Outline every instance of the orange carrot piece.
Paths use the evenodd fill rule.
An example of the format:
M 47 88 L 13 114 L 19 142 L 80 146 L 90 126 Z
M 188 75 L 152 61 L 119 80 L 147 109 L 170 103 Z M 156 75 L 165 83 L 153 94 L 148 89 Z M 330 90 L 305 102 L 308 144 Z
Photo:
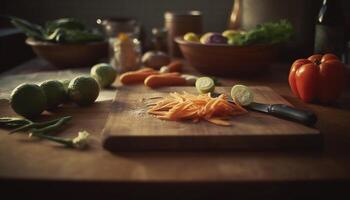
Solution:
M 167 74 L 151 75 L 144 80 L 144 84 L 149 87 L 152 88 L 156 88 L 166 86 L 177 86 L 186 85 L 186 80 L 183 78 L 175 74 L 171 73 Z
M 204 119 L 211 123 L 222 126 L 230 126 L 231 124 L 227 119 L 230 117 L 243 114 L 247 112 L 243 107 L 238 104 L 234 104 L 227 102 L 225 94 L 216 98 L 212 98 L 206 94 L 197 95 L 189 94 L 185 92 L 182 94 L 176 93 L 170 93 L 170 95 L 163 98 L 154 106 L 149 109 L 148 113 L 156 116 L 157 118 L 165 120 L 171 120 L 175 121 L 188 119 L 194 122 L 198 122 L 200 119 Z
M 123 73 L 119 78 L 121 83 L 125 85 L 136 84 L 142 83 L 148 77 L 152 75 L 158 74 L 158 72 L 153 70 L 154 71 L 150 70 L 151 71 L 135 71 Z
M 171 62 L 171 63 L 167 65 L 169 69 L 170 72 L 181 72 L 183 67 L 183 63 L 180 61 L 175 61 Z

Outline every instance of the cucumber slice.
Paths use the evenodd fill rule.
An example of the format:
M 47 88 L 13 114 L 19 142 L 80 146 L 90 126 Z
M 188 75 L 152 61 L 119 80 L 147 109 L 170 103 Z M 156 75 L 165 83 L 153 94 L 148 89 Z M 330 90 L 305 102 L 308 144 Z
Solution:
M 241 105 L 246 106 L 253 102 L 254 98 L 254 94 L 247 86 L 241 85 L 236 85 L 232 87 L 231 91 L 231 95 L 232 99 L 236 100 Z
M 201 77 L 196 80 L 195 85 L 198 91 L 203 94 L 211 92 L 213 92 L 215 88 L 215 85 L 214 80 L 208 77 Z

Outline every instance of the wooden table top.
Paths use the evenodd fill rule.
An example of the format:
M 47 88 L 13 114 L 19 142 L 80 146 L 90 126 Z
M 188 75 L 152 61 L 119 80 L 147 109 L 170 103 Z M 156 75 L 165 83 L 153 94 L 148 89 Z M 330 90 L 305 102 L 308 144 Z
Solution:
M 288 65 L 274 65 L 270 70 L 255 77 L 245 77 L 226 79 L 220 79 L 223 86 L 230 86 L 233 82 L 249 85 L 260 85 L 269 86 L 298 108 L 306 108 L 315 112 L 318 116 L 319 120 L 316 126 L 324 136 L 324 144 L 323 149 L 308 151 L 301 150 L 293 151 L 262 151 L 258 152 L 250 151 L 200 152 L 155 152 L 111 153 L 102 149 L 99 139 L 99 135 L 107 119 L 106 111 L 111 104 L 110 100 L 114 95 L 115 90 L 104 90 L 100 96 L 100 102 L 93 105 L 88 111 L 96 114 L 93 119 L 86 121 L 79 120 L 86 110 L 82 109 L 78 111 L 68 106 L 63 114 L 72 114 L 74 121 L 61 136 L 73 136 L 82 128 L 93 134 L 92 146 L 87 151 L 81 151 L 63 148 L 47 141 L 32 141 L 22 134 L 8 135 L 5 130 L 0 130 L 0 180 L 13 181 L 35 180 L 40 181 L 104 182 L 123 183 L 223 183 L 260 183 L 275 182 L 279 183 L 304 182 L 350 181 L 350 95 L 349 90 L 342 96 L 337 105 L 328 106 L 313 104 L 306 104 L 300 101 L 292 95 L 287 83 Z M 34 60 L 18 68 L 0 75 L 0 98 L 6 98 L 11 90 L 20 82 L 24 80 L 31 82 L 38 82 L 50 78 L 63 79 L 86 73 L 89 69 L 68 70 L 43 72 L 43 65 L 42 61 Z M 6 100 L 0 100 L 1 115 L 13 115 Z M 32 75 L 27 72 L 42 71 Z M 190 68 L 186 68 L 187 71 L 196 73 Z

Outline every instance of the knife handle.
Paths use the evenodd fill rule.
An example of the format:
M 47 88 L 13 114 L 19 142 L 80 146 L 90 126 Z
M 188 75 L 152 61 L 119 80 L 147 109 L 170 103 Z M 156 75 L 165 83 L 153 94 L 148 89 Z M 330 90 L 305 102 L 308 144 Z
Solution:
M 312 125 L 316 123 L 317 119 L 317 117 L 313 112 L 305 110 L 300 110 L 287 105 L 281 104 L 274 104 L 269 107 L 269 113 L 277 117 L 285 118 L 286 119 L 291 120 L 307 125 Z

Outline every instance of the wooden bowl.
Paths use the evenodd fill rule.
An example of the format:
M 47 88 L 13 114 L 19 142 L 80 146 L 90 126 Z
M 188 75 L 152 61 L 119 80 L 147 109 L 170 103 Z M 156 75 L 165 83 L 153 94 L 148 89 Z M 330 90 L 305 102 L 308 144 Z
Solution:
M 261 72 L 261 71 L 266 69 L 269 65 L 275 61 L 277 57 L 278 45 L 259 45 L 239 46 L 235 46 L 223 44 L 201 44 L 203 43 L 185 41 L 181 37 L 177 37 L 175 40 L 179 46 L 186 60 L 195 68 L 200 72 L 205 74 L 225 76 L 229 76 L 237 74 L 249 74 Z
M 104 41 L 98 42 L 93 42 L 77 44 L 59 44 L 47 42 L 39 41 L 35 40 L 31 38 L 27 38 L 25 43 L 32 47 L 33 51 L 37 54 L 37 56 L 42 58 L 52 64 L 58 67 L 64 68 L 71 67 L 83 67 L 90 66 L 97 63 L 102 58 L 107 56 L 108 50 L 108 43 Z

